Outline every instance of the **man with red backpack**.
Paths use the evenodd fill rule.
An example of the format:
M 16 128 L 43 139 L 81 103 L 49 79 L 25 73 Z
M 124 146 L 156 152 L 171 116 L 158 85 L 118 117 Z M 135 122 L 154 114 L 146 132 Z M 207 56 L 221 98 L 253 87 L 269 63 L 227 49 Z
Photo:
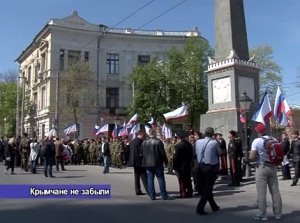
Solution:
M 255 178 L 257 193 L 257 197 L 259 209 L 259 213 L 253 217 L 254 219 L 264 221 L 268 220 L 266 213 L 267 203 L 266 199 L 267 193 L 267 185 L 269 188 L 269 190 L 272 197 L 273 205 L 273 213 L 276 220 L 280 220 L 282 215 L 282 201 L 279 189 L 277 173 L 277 167 L 272 160 L 272 158 L 267 150 L 266 145 L 269 141 L 276 141 L 272 136 L 267 136 L 265 133 L 266 129 L 265 125 L 260 123 L 256 125 L 255 130 L 258 134 L 258 138 L 254 139 L 252 143 L 249 158 L 250 160 L 255 161 L 256 159 L 257 166 L 256 171 Z

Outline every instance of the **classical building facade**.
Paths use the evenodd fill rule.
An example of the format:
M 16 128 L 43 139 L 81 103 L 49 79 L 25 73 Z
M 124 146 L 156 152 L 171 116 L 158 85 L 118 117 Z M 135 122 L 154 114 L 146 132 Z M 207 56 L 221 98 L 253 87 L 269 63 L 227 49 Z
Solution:
M 71 116 L 63 112 L 65 106 L 60 104 L 62 86 L 60 79 L 63 72 L 68 66 L 68 62 L 77 56 L 88 62 L 96 80 L 95 86 L 96 92 L 91 92 L 95 100 L 95 104 L 79 115 L 78 119 L 80 138 L 91 137 L 95 124 L 122 122 L 128 120 L 126 116 L 126 109 L 132 102 L 133 89 L 129 86 L 128 76 L 136 65 L 147 63 L 154 58 L 165 60 L 165 51 L 173 47 L 182 48 L 188 36 L 197 36 L 201 37 L 197 27 L 190 31 L 171 32 L 159 30 L 153 31 L 109 28 L 104 25 L 92 24 L 81 18 L 75 10 L 72 15 L 61 19 L 51 19 L 34 38 L 30 45 L 22 52 L 16 60 L 20 66 L 20 77 L 19 82 L 23 93 L 19 100 L 23 107 L 17 116 L 17 133 L 28 132 L 31 136 L 35 135 L 39 138 L 43 137 L 53 128 L 58 129 L 58 135 L 63 137 L 63 130 L 74 123 Z

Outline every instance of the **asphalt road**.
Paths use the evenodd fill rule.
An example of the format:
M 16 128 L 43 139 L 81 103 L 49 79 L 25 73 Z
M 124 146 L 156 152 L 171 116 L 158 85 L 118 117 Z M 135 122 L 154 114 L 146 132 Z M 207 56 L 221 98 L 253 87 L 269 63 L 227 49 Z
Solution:
M 172 175 L 166 175 L 167 188 L 169 195 L 175 198 L 174 200 L 159 200 L 152 201 L 146 196 L 136 196 L 133 184 L 133 168 L 117 169 L 112 168 L 109 174 L 102 174 L 102 167 L 85 165 L 77 166 L 66 166 L 67 171 L 59 172 L 53 171 L 56 178 L 45 178 L 42 173 L 42 167 L 38 167 L 38 173 L 34 175 L 16 168 L 16 175 L 4 174 L 4 165 L 0 162 L 0 184 L 85 184 L 111 184 L 112 199 L 0 199 L 0 223 L 21 223 L 28 222 L 33 223 L 37 222 L 42 223 L 58 223 L 63 222 L 78 223 L 101 222 L 105 223 L 116 222 L 125 222 L 136 223 L 140 222 L 163 223 L 203 222 L 208 223 L 218 222 L 243 223 L 247 223 L 258 222 L 251 217 L 257 213 L 255 184 L 252 178 L 242 183 L 240 187 L 233 188 L 227 186 L 229 180 L 225 179 L 218 179 L 215 189 L 215 199 L 221 209 L 218 213 L 212 213 L 208 205 L 205 210 L 210 213 L 206 216 L 200 216 L 195 213 L 195 209 L 200 197 L 195 197 L 188 199 L 178 199 L 178 185 L 176 176 Z M 272 214 L 272 208 L 269 193 L 268 196 L 268 212 L 269 220 L 266 222 L 300 223 L 300 186 L 290 187 L 291 181 L 280 181 L 280 186 L 283 202 L 283 217 L 281 221 L 275 220 Z M 157 192 L 159 192 L 158 184 L 156 184 Z

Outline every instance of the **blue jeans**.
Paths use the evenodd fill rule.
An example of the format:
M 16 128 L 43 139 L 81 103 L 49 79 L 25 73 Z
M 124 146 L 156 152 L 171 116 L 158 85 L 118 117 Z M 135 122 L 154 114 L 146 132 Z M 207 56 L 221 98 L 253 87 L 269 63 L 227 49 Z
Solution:
M 104 168 L 103 173 L 109 173 L 109 157 L 108 156 L 104 156 L 103 159 L 104 164 Z
M 52 173 L 52 169 L 54 162 L 54 158 L 50 157 L 44 157 L 44 174 L 47 178 L 48 174 L 48 172 L 50 177 L 53 176 Z
M 168 194 L 166 190 L 166 186 L 164 174 L 164 168 L 162 164 L 161 166 L 153 167 L 147 167 L 146 170 L 147 174 L 148 190 L 149 196 L 151 200 L 155 200 L 155 194 L 156 196 L 154 182 L 154 178 L 156 175 L 159 184 L 160 190 L 160 194 L 163 200 L 168 198 Z

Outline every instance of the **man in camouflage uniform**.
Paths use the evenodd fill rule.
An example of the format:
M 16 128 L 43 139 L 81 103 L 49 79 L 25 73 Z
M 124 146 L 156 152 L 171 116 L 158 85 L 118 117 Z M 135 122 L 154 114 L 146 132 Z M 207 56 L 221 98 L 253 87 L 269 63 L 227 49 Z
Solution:
M 167 170 L 168 168 L 167 174 L 173 174 L 173 159 L 174 151 L 174 147 L 176 143 L 175 139 L 174 137 L 172 141 L 171 142 L 171 138 L 167 138 L 166 141 L 165 146 L 166 150 L 166 154 L 168 161 Z
M 89 157 L 90 163 L 88 164 L 94 165 L 94 160 L 95 146 L 95 141 L 96 140 L 92 139 L 90 141 L 88 152 L 89 150 Z
M 101 144 L 101 142 L 98 138 L 95 143 L 96 149 L 95 150 L 96 164 L 99 164 L 100 158 Z
M 111 165 L 112 167 L 116 167 L 116 144 L 117 146 L 116 138 L 112 139 L 109 143 L 110 152 L 111 156 Z
M 56 170 L 59 171 L 59 164 L 61 164 L 61 169 L 64 170 L 65 170 L 64 166 L 63 153 L 64 148 L 62 143 L 59 138 L 60 137 L 57 137 L 55 143 L 54 141 L 55 151 L 55 156 Z
M 85 139 L 83 143 L 83 161 L 84 165 L 85 165 L 89 164 L 90 160 L 89 162 L 89 143 L 88 139 Z
M 122 143 L 119 138 L 115 138 L 115 157 L 116 167 L 118 168 L 122 168 L 123 164 L 123 147 Z
M 28 137 L 27 133 L 24 133 L 22 138 L 21 139 L 20 145 L 21 159 L 21 166 L 27 173 L 28 169 L 28 165 L 30 150 L 30 141 Z
M 93 140 L 92 143 L 93 144 L 92 151 L 92 165 L 96 165 L 97 163 L 97 145 L 96 140 Z
M 80 151 L 79 150 L 79 143 L 77 139 L 73 142 L 73 147 L 74 151 L 73 149 L 74 155 L 73 153 L 74 159 L 74 165 L 76 165 L 80 164 L 79 155 Z

